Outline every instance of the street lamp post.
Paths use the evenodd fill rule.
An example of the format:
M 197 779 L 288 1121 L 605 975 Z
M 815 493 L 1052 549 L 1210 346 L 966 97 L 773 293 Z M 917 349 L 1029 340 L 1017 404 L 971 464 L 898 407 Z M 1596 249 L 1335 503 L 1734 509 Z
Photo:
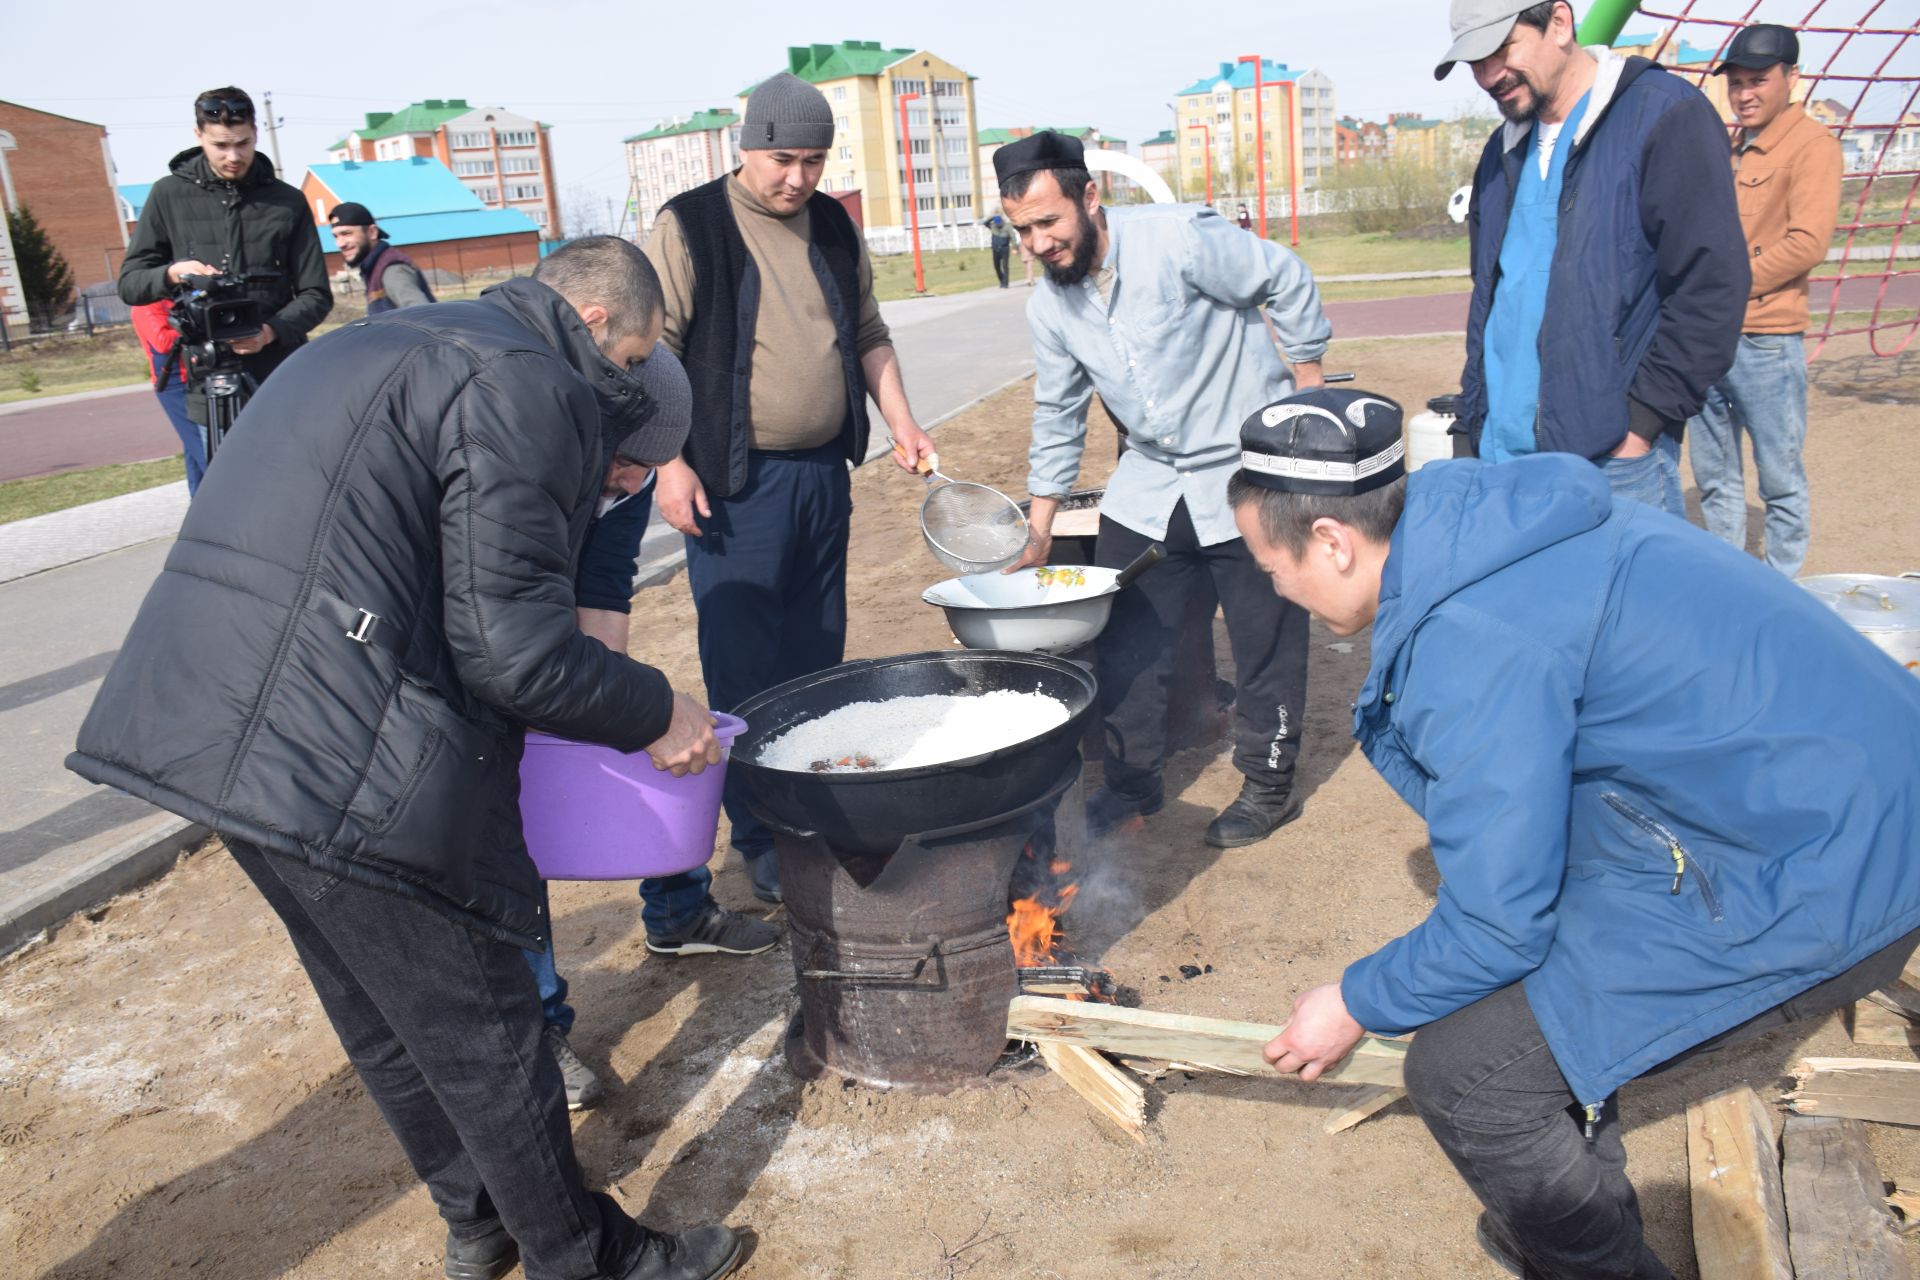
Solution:
M 1254 136 L 1256 167 L 1256 190 L 1259 207 L 1258 233 L 1264 240 L 1268 235 L 1267 214 L 1267 201 L 1264 168 L 1265 143 L 1263 125 L 1263 59 L 1258 55 L 1243 55 L 1237 60 L 1242 63 L 1252 62 L 1254 69 Z
M 1205 151 L 1205 201 L 1210 207 L 1213 203 L 1213 157 L 1210 125 L 1204 123 L 1195 123 L 1187 126 L 1190 130 L 1197 129 L 1203 131 L 1203 144 Z
M 908 126 L 908 102 L 922 98 L 919 93 L 907 92 L 898 95 L 900 118 L 900 145 L 902 153 L 906 198 L 909 213 L 917 295 L 925 293 L 924 277 L 913 173 L 913 165 Z

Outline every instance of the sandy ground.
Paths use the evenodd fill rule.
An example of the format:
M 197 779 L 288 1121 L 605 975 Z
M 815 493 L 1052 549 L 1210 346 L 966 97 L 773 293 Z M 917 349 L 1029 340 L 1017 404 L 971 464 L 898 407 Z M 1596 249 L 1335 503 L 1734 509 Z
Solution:
M 607 1102 L 575 1122 L 584 1167 L 646 1222 L 671 1229 L 723 1218 L 758 1237 L 744 1277 L 877 1277 L 1497 1276 L 1470 1239 L 1476 1205 L 1403 1102 L 1343 1136 L 1323 1136 L 1320 1123 L 1343 1091 L 1273 1080 L 1170 1079 L 1150 1090 L 1150 1139 L 1143 1148 L 1112 1134 L 1055 1078 L 1036 1072 L 944 1098 L 795 1083 L 777 1052 L 795 981 L 785 947 L 754 959 L 648 957 L 631 885 L 562 884 L 554 889 L 560 955 L 580 1016 L 573 1043 L 613 1084 Z M 0 1250 L 8 1276 L 192 1275 L 210 1280 L 439 1275 L 441 1226 L 349 1068 L 277 924 L 217 846 L 189 857 L 167 878 L 74 922 L 0 967 Z M 1344 712 L 1365 669 L 1367 647 L 1316 636 L 1303 777 L 1306 816 L 1264 845 L 1221 853 L 1199 841 L 1204 822 L 1235 793 L 1237 776 L 1219 753 L 1190 752 L 1174 763 L 1167 811 L 1107 852 L 1101 887 L 1068 917 L 1075 941 L 1157 1009 L 1278 1022 L 1296 992 L 1416 923 L 1429 907 L 1436 880 L 1423 829 L 1351 747 Z M 1817 519 L 1809 569 L 1895 572 L 1920 565 L 1912 404 L 1920 399 L 1920 358 L 1874 362 L 1836 350 L 1818 365 L 1809 455 Z M 1655 1246 L 1681 1276 L 1692 1275 L 1682 1113 L 1687 1100 L 1743 1080 L 1773 1098 L 1786 1067 L 1803 1052 L 1854 1052 L 1833 1021 L 1809 1034 L 1785 1035 L 1625 1090 L 1628 1147 Z M 914 531 L 919 484 L 881 466 L 858 475 L 850 657 L 945 647 L 943 619 L 917 596 L 938 575 Z M 1028 394 L 1018 386 L 941 429 L 942 457 L 954 473 L 1019 488 Z M 1457 341 L 1338 344 L 1328 363 L 1411 405 L 1454 386 Z M 646 592 L 637 612 L 633 652 L 697 689 L 692 613 L 683 578 Z M 1884 1176 L 1920 1181 L 1920 1133 L 1876 1125 L 1871 1133 Z M 753 906 L 737 863 L 724 863 L 716 891 L 730 907 Z M 1110 436 L 1096 427 L 1092 449 L 1104 471 Z M 1177 976 L 1187 963 L 1214 967 L 1196 981 Z

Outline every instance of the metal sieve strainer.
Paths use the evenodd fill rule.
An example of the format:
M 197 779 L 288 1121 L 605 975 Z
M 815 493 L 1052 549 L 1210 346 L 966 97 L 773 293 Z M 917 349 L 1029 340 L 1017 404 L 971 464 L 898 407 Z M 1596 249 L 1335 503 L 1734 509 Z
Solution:
M 929 489 L 918 514 L 924 539 L 933 556 L 952 571 L 963 575 L 1001 570 L 1019 558 L 1028 543 L 1028 525 L 1018 505 L 999 491 L 980 483 L 956 481 L 938 470 L 936 456 L 920 460 L 917 469 L 926 479 Z

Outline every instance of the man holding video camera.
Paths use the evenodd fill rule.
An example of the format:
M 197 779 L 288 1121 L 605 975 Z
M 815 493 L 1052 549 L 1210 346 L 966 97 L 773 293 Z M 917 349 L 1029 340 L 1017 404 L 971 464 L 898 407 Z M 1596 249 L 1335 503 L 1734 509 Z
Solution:
M 194 105 L 196 146 L 174 157 L 168 174 L 153 185 L 126 255 L 118 283 L 121 299 L 134 306 L 173 299 L 196 287 L 190 277 L 234 277 L 236 295 L 258 305 L 259 332 L 217 344 L 257 386 L 298 347 L 331 310 L 332 297 L 314 221 L 298 190 L 276 178 L 272 163 L 256 152 L 255 107 L 247 93 L 230 86 L 201 93 Z M 204 375 L 189 367 L 189 413 L 203 427 L 209 419 Z

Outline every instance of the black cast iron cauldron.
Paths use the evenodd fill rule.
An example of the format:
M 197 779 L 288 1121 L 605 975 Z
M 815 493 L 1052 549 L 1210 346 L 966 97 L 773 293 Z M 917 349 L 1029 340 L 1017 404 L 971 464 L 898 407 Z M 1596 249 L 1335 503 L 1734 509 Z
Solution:
M 1040 798 L 1067 770 L 1077 751 L 1097 693 L 1094 678 L 1077 664 L 1044 654 L 994 650 L 927 652 L 851 662 L 768 689 L 733 710 L 751 726 L 732 746 L 729 766 L 750 788 L 754 806 L 782 827 L 815 833 L 843 852 L 887 855 L 913 834 L 961 827 L 1018 809 Z M 924 695 L 988 693 L 1001 690 L 1043 693 L 1067 705 L 1068 720 L 1038 736 L 992 752 L 929 766 L 867 772 L 819 773 L 774 769 L 758 762 L 763 747 L 794 726 L 855 703 Z

